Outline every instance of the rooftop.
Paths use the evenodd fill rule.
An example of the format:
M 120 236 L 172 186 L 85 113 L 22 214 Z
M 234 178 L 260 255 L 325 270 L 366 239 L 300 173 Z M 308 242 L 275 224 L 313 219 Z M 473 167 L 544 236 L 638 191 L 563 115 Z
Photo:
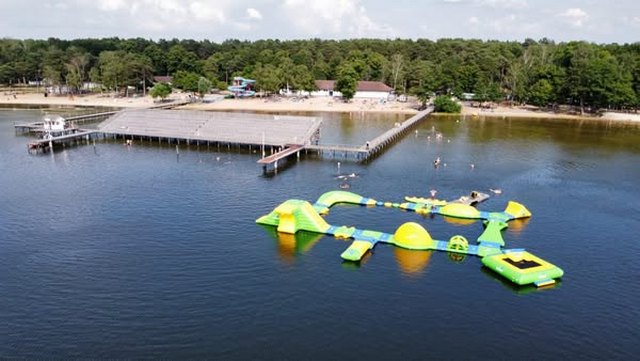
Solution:
M 358 81 L 357 84 L 356 91 L 365 92 L 389 92 L 393 89 L 382 82 L 376 81 Z M 316 86 L 319 90 L 334 90 L 336 80 L 316 80 L 315 82 Z

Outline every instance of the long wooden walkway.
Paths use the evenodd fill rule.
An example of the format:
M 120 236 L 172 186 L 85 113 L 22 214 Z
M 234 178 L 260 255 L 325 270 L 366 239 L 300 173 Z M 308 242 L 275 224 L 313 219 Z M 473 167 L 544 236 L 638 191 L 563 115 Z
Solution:
M 365 146 L 369 151 L 368 158 L 381 151 L 400 136 L 402 135 L 417 123 L 434 111 L 434 107 L 429 107 L 426 109 L 421 111 L 398 125 L 366 143 Z
M 344 159 L 353 159 L 357 161 L 361 161 L 366 160 L 382 151 L 398 138 L 408 131 L 412 127 L 434 111 L 433 106 L 417 113 L 408 119 L 392 128 L 375 138 L 359 146 L 345 145 L 332 145 L 328 144 L 324 145 L 319 144 L 317 145 L 310 144 L 305 146 L 306 150 L 315 151 L 322 155 L 329 155 L 333 157 L 340 157 Z

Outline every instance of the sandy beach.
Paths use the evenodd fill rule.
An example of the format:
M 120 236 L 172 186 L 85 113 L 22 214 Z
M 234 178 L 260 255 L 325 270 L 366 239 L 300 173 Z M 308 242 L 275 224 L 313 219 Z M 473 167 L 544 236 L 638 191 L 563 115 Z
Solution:
M 511 107 L 505 106 L 499 106 L 489 109 L 467 106 L 463 105 L 461 114 L 468 116 L 506 117 L 521 118 L 529 118 L 582 119 L 596 120 L 617 121 L 640 122 L 640 114 L 612 112 L 604 112 L 601 116 L 587 115 L 579 115 L 540 110 L 531 106 L 515 106 Z
M 184 109 L 213 110 L 220 111 L 227 110 L 231 111 L 244 110 L 274 112 L 343 112 L 347 113 L 352 112 L 381 112 L 392 113 L 413 114 L 417 113 L 418 104 L 414 102 L 399 102 L 391 101 L 383 103 L 373 99 L 354 99 L 348 103 L 343 102 L 338 99 L 326 97 L 315 97 L 304 99 L 279 97 L 281 98 L 258 98 L 236 99 L 225 99 L 211 103 L 196 103 L 183 107 Z
M 371 99 L 355 99 L 348 103 L 332 98 L 317 97 L 305 99 L 289 98 L 266 98 L 224 99 L 208 103 L 194 103 L 180 108 L 183 109 L 217 111 L 293 112 L 343 112 L 347 113 L 362 112 L 378 112 L 400 114 L 413 114 L 417 113 L 418 102 L 414 101 L 400 102 L 391 101 L 384 103 Z M 118 98 L 105 94 L 86 95 L 73 97 L 51 95 L 47 97 L 40 93 L 27 93 L 23 94 L 4 94 L 0 96 L 0 106 L 9 107 L 13 105 L 24 106 L 63 106 L 67 107 L 84 106 L 134 108 L 146 108 L 157 104 L 150 96 L 142 97 Z M 500 106 L 489 109 L 466 106 L 462 107 L 462 115 L 471 116 L 530 118 L 586 119 L 599 120 L 640 122 L 640 114 L 610 112 L 606 112 L 601 116 L 582 116 L 538 110 L 533 107 L 515 107 Z M 181 93 L 173 93 L 169 99 L 176 100 L 187 100 L 189 95 Z
M 41 106 L 67 106 L 71 107 L 76 106 L 114 107 L 133 108 L 144 108 L 154 105 L 153 100 L 150 96 L 133 98 L 117 98 L 104 94 L 96 94 L 70 97 L 66 96 L 50 95 L 45 97 L 43 93 L 26 93 L 22 94 L 18 93 L 15 97 L 11 94 L 4 94 L 0 96 L 0 106 L 6 106 L 17 105 L 24 106 L 28 105 Z

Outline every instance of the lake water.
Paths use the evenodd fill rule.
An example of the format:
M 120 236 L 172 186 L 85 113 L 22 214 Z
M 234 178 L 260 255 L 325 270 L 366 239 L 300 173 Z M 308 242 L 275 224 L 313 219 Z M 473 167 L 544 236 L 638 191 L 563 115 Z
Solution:
M 101 142 L 36 156 L 28 154 L 26 144 L 31 138 L 14 133 L 12 122 L 40 119 L 42 110 L 0 110 L 0 358 L 137 358 L 250 360 L 353 359 L 400 360 L 451 359 L 636 359 L 640 350 L 640 288 L 637 281 L 640 274 L 640 125 L 555 120 L 430 118 L 368 165 L 342 161 L 339 172 L 359 174 L 350 183 L 352 192 L 385 201 L 401 201 L 406 194 L 427 196 L 430 189 L 437 189 L 439 198 L 452 199 L 475 190 L 503 189 L 478 207 L 483 210 L 503 210 L 508 200 L 521 201 L 534 215 L 526 222 L 513 222 L 503 234 L 509 248 L 524 248 L 564 269 L 565 277 L 552 289 L 515 288 L 482 267 L 479 258 L 457 259 L 441 252 L 413 252 L 381 244 L 359 265 L 343 263 L 339 255 L 351 243 L 316 234 L 279 235 L 271 228 L 257 225 L 254 220 L 291 197 L 313 201 L 323 193 L 339 187 L 337 160 L 321 160 L 313 157 L 291 162 L 275 175 L 263 176 L 255 154 L 184 146 L 177 156 L 174 147 L 136 142 L 130 148 L 119 142 Z M 444 240 L 457 233 L 474 241 L 482 230 L 481 222 L 464 225 L 396 209 L 335 206 L 327 217 L 328 223 L 391 232 L 406 221 L 420 222 L 437 239 Z M 394 125 L 402 116 L 321 114 L 326 119 L 322 131 L 323 143 L 361 143 Z M 431 164 L 438 155 L 446 165 L 435 169 Z M 442 140 L 436 140 L 431 130 L 442 133 Z

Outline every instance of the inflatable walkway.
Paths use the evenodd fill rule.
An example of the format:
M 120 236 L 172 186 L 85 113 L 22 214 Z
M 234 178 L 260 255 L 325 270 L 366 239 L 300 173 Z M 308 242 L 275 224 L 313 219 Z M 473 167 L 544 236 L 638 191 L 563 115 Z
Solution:
M 468 204 L 424 198 L 401 203 L 382 202 L 345 191 L 331 191 L 322 195 L 313 205 L 303 200 L 288 200 L 278 206 L 270 213 L 257 219 L 257 223 L 277 227 L 278 232 L 293 234 L 301 230 L 331 235 L 337 238 L 353 239 L 352 244 L 340 255 L 344 260 L 357 262 L 379 242 L 390 244 L 410 250 L 421 251 L 434 250 L 473 255 L 481 257 L 483 265 L 518 285 L 534 284 L 539 287 L 554 284 L 556 279 L 562 277 L 563 272 L 560 268 L 521 249 L 504 249 L 505 243 L 501 231 L 508 227 L 508 222 L 515 219 L 530 218 L 531 214 L 523 204 L 510 201 L 503 212 L 490 212 L 480 211 Z M 466 238 L 457 234 L 446 240 L 435 240 L 420 224 L 413 222 L 404 223 L 392 234 L 343 226 L 336 226 L 328 224 L 321 215 L 327 214 L 332 206 L 341 203 L 353 204 L 372 207 L 377 206 L 391 207 L 412 211 L 421 214 L 434 214 L 463 219 L 484 219 L 484 231 L 478 237 L 475 244 L 470 244 Z

